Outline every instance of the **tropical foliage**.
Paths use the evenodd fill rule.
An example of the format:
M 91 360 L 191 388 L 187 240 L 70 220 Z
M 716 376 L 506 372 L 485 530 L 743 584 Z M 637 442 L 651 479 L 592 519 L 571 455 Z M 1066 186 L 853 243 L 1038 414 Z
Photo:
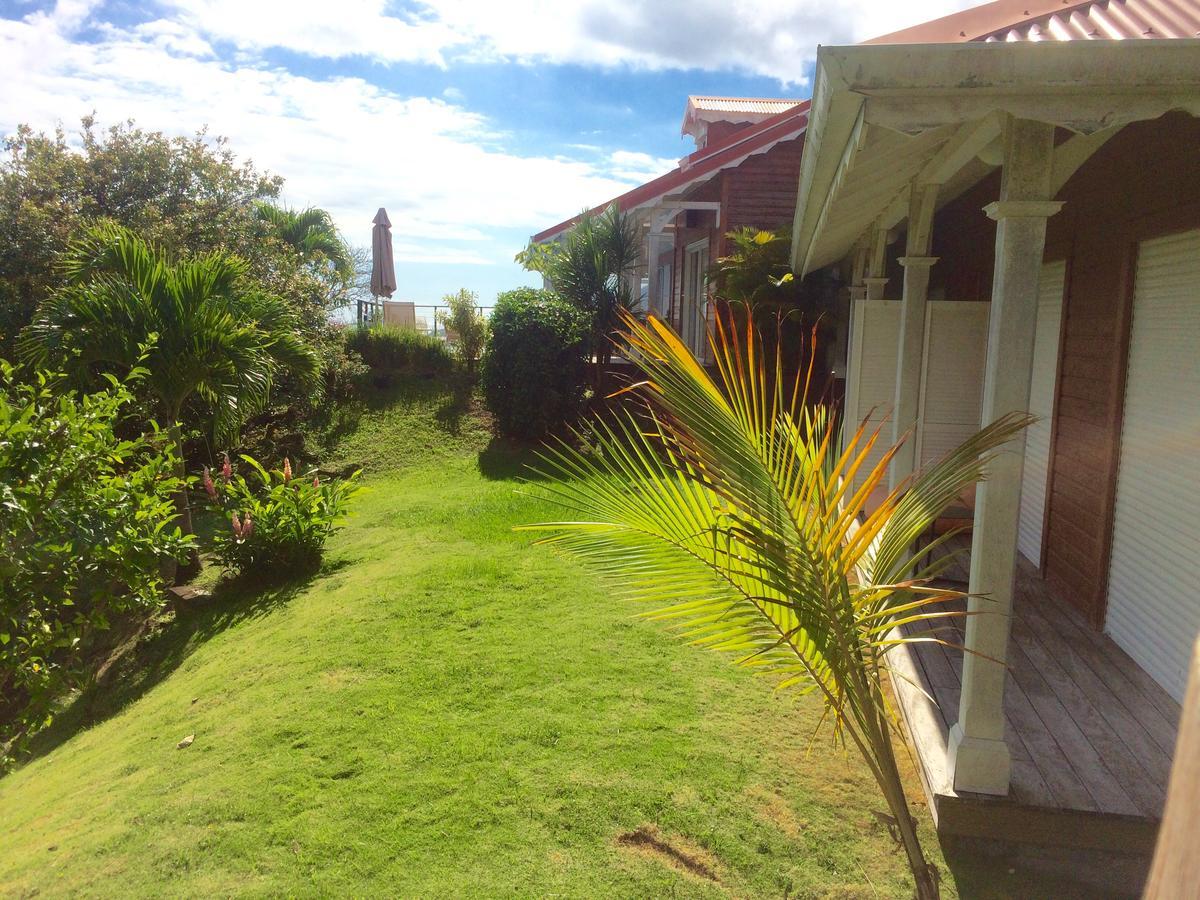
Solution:
M 265 407 L 277 376 L 287 371 L 314 382 L 319 370 L 316 355 L 297 333 L 291 308 L 281 298 L 261 292 L 247 277 L 243 259 L 220 251 L 176 261 L 129 230 L 111 223 L 102 223 L 87 229 L 71 248 L 62 269 L 64 284 L 39 307 L 37 314 L 20 339 L 21 355 L 34 366 L 61 365 L 83 380 L 97 369 L 123 371 L 140 362 L 147 371 L 144 383 L 157 402 L 162 420 L 174 427 L 180 420 L 185 402 L 197 395 L 212 411 L 213 432 L 219 436 L 232 436 L 247 416 Z
M 253 210 L 254 201 L 275 198 L 283 180 L 260 172 L 249 162 L 239 161 L 224 140 L 201 132 L 192 137 L 171 137 L 137 128 L 132 122 L 101 130 L 91 116 L 84 118 L 78 133 L 69 137 L 61 130 L 47 136 L 23 125 L 3 141 L 4 157 L 0 162 L 0 356 L 11 353 L 14 337 L 30 320 L 38 304 L 59 284 L 58 259 L 87 223 L 110 218 L 172 255 L 226 249 L 253 261 L 255 275 L 274 293 L 285 293 L 284 282 L 293 280 L 291 262 L 262 244 Z
M 516 258 L 525 266 L 544 275 L 554 290 L 586 314 L 590 319 L 589 352 L 600 363 L 605 365 L 611 358 L 614 337 L 619 327 L 621 315 L 632 310 L 638 299 L 630 288 L 629 277 L 640 258 L 639 231 L 633 220 L 614 204 L 598 216 L 584 211 L 577 224 L 566 233 L 560 245 L 532 245 Z
M 227 456 L 217 474 L 205 469 L 202 481 L 207 501 L 224 522 L 216 534 L 214 552 L 223 567 L 230 572 L 269 581 L 309 571 L 319 563 L 327 540 L 347 513 L 347 501 L 358 491 L 359 470 L 344 479 L 322 481 L 314 470 L 294 477 L 289 459 L 285 458 L 281 469 L 269 471 L 251 456 L 241 455 L 241 462 L 253 472 L 250 479 L 235 471 Z
M 461 288 L 457 293 L 446 295 L 443 299 L 449 310 L 445 320 L 448 334 L 456 347 L 461 361 L 469 374 L 474 375 L 487 338 L 487 321 L 478 308 L 478 293 Z
M 453 370 L 454 360 L 445 343 L 437 338 L 413 330 L 384 325 L 346 329 L 345 339 L 347 348 L 363 360 L 376 382 L 383 386 L 404 375 L 434 377 L 448 374 Z
M 753 309 L 766 307 L 775 310 L 785 310 L 799 307 L 802 297 L 801 282 L 794 277 L 790 262 L 791 235 L 788 229 L 771 230 L 743 227 L 725 234 L 731 248 L 730 252 L 716 260 L 709 273 L 709 282 L 715 294 L 722 299 Z
M 737 341 L 722 327 L 712 343 L 719 376 L 714 382 L 669 328 L 653 317 L 644 325 L 626 315 L 628 354 L 646 377 L 636 390 L 647 412 L 626 411 L 596 425 L 595 454 L 584 455 L 566 445 L 546 455 L 541 473 L 550 480 L 541 492 L 567 508 L 567 519 L 530 527 L 555 532 L 546 542 L 577 556 L 655 608 L 647 616 L 670 625 L 697 646 L 733 654 L 740 665 L 778 680 L 779 686 L 818 691 L 836 740 L 859 750 L 890 807 L 922 899 L 937 896 L 936 880 L 923 855 L 896 763 L 892 740 L 899 728 L 883 682 L 890 650 L 905 641 L 942 640 L 929 621 L 945 612 L 930 605 L 959 595 L 932 582 L 939 569 L 910 550 L 934 520 L 967 486 L 983 477 L 988 456 L 1026 425 L 1025 417 L 1008 417 L 984 429 L 936 465 L 903 482 L 872 510 L 867 499 L 885 484 L 893 447 L 872 466 L 866 461 L 879 436 L 860 427 L 838 438 L 833 410 L 807 404 L 809 376 L 786 380 L 780 355 L 764 360 L 754 328 Z
M 521 288 L 499 294 L 490 319 L 490 335 L 481 372 L 484 399 L 500 434 L 529 440 L 541 438 L 575 420 L 582 408 L 586 387 L 589 320 L 586 314 L 553 291 L 530 288 Z
M 259 201 L 254 204 L 255 214 L 267 229 L 268 234 L 294 250 L 305 263 L 319 267 L 330 267 L 338 277 L 345 279 L 353 278 L 355 271 L 355 263 L 352 253 L 338 232 L 328 212 L 322 209 L 312 207 L 299 210 L 278 206 L 266 201 Z
M 9 364 L 0 361 L 0 770 L 18 749 L 22 736 L 48 722 L 53 702 L 63 691 L 80 683 L 96 636 L 121 616 L 153 610 L 161 604 L 162 566 L 185 550 L 189 542 L 171 523 L 175 516 L 172 495 L 184 486 L 177 474 L 177 448 L 160 432 L 137 421 L 130 385 L 114 380 L 104 389 L 87 395 L 65 390 L 56 377 L 41 375 L 32 383 L 18 383 Z M 136 383 L 145 373 L 135 368 L 130 376 Z

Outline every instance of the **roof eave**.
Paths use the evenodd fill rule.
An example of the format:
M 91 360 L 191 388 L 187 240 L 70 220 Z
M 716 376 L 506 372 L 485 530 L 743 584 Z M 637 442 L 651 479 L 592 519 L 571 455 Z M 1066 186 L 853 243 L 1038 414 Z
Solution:
M 1086 135 L 1180 107 L 1200 115 L 1200 40 L 1175 40 L 1150 42 L 1024 43 L 994 43 L 828 47 L 819 49 L 806 150 L 802 161 L 792 253 L 793 266 L 805 274 L 813 268 L 815 243 L 843 182 L 855 179 L 850 167 L 868 128 L 879 127 L 909 135 L 923 135 L 940 128 L 975 121 L 996 113 L 1049 122 Z

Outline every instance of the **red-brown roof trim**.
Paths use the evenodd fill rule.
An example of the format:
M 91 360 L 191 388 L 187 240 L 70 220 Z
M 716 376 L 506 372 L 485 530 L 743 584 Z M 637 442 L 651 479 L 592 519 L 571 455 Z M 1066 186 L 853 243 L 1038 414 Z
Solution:
M 589 210 L 588 214 L 599 214 L 615 203 L 622 212 L 634 208 L 738 162 L 747 156 L 765 149 L 774 144 L 791 138 L 803 131 L 807 124 L 809 101 L 805 100 L 793 107 L 734 134 L 725 139 L 687 156 L 676 169 Z M 582 213 L 534 235 L 531 240 L 536 243 L 549 239 L 573 226 L 582 218 Z

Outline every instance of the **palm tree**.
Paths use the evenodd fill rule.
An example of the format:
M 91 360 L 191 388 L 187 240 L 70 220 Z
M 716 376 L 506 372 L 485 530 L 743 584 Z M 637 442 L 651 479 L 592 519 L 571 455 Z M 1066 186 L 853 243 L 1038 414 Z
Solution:
M 557 292 L 591 315 L 592 323 L 591 353 L 602 366 L 611 360 L 613 334 L 618 330 L 622 313 L 631 310 L 635 302 L 627 278 L 640 259 L 639 231 L 631 218 L 614 204 L 597 217 L 585 212 L 578 223 L 567 233 L 565 245 L 546 259 L 544 272 Z
M 989 455 L 1027 424 L 1027 416 L 1010 416 L 981 431 L 939 463 L 906 481 L 870 512 L 866 500 L 884 482 L 894 447 L 872 467 L 865 462 L 879 435 L 859 428 L 839 443 L 832 410 L 806 404 L 811 370 L 786 386 L 782 359 L 763 360 L 754 328 L 735 341 L 722 324 L 711 343 L 720 376 L 714 381 L 667 326 L 652 316 L 645 324 L 625 315 L 627 353 L 646 377 L 633 391 L 647 404 L 644 411 L 625 410 L 595 424 L 592 454 L 564 445 L 543 454 L 541 493 L 569 510 L 565 521 L 526 526 L 554 533 L 543 541 L 575 555 L 603 575 L 617 579 L 632 596 L 656 605 L 647 617 L 669 623 L 696 646 L 734 654 L 738 664 L 777 678 L 780 687 L 802 687 L 820 692 L 836 741 L 859 750 L 892 811 L 921 899 L 938 896 L 936 873 L 925 860 L 897 767 L 893 744 L 900 727 L 883 682 L 889 654 L 899 643 L 942 640 L 929 621 L 947 613 L 929 606 L 960 595 L 931 581 L 945 563 L 926 566 L 909 550 L 933 521 L 968 486 L 981 478 Z
M 57 367 L 85 380 L 104 370 L 127 371 L 136 366 L 145 370 L 144 383 L 156 401 L 159 420 L 167 425 L 177 446 L 182 442 L 181 416 L 186 402 L 197 395 L 214 409 L 214 433 L 230 437 L 245 419 L 265 406 L 275 379 L 285 370 L 314 385 L 319 371 L 318 357 L 295 330 L 292 310 L 282 299 L 257 291 L 246 277 L 246 264 L 239 257 L 219 251 L 172 263 L 158 250 L 127 229 L 109 222 L 90 227 L 69 249 L 63 266 L 64 286 L 44 301 L 18 342 L 23 360 L 36 367 Z M 176 497 L 181 526 L 185 534 L 193 531 L 185 492 Z M 181 456 L 178 475 L 185 475 Z
M 312 207 L 300 210 L 276 206 L 265 201 L 256 201 L 255 214 L 274 237 L 293 248 L 306 262 L 330 265 L 336 274 L 346 279 L 354 276 L 354 262 L 351 252 L 337 230 L 328 211 Z

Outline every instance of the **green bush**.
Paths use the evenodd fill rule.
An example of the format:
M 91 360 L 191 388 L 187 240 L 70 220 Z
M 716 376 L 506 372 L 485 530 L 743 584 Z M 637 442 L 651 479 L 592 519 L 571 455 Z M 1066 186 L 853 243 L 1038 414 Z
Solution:
M 539 439 L 573 421 L 581 410 L 586 384 L 586 350 L 590 323 L 587 315 L 552 291 L 530 288 L 521 288 L 500 294 L 490 320 L 490 336 L 481 371 L 485 403 L 495 418 L 497 428 L 504 435 L 525 439 Z
M 478 308 L 478 293 L 462 289 L 455 294 L 446 295 L 443 299 L 449 310 L 445 320 L 446 328 L 457 350 L 459 357 L 469 374 L 474 374 L 487 339 L 488 323 Z
M 374 326 L 367 328 L 347 329 L 346 348 L 356 353 L 369 368 L 373 376 L 386 382 L 396 375 L 442 376 L 452 372 L 454 364 L 453 355 L 445 343 L 437 338 L 409 329 L 403 329 L 387 326 Z
M 240 458 L 252 471 L 251 479 L 236 473 L 227 458 L 216 478 L 206 469 L 202 480 L 209 504 L 227 524 L 217 531 L 214 541 L 214 554 L 227 571 L 266 581 L 313 569 L 320 562 L 326 540 L 346 514 L 347 500 L 359 490 L 357 482 L 360 473 L 356 471 L 349 478 L 322 482 L 313 470 L 295 478 L 286 457 L 281 469 L 268 471 L 252 457 L 243 454 Z
M 96 636 L 118 617 L 151 611 L 163 603 L 163 565 L 183 555 L 191 542 L 177 529 L 173 494 L 181 489 L 175 448 L 155 427 L 146 432 L 132 409 L 133 399 L 129 386 L 112 379 L 108 389 L 87 395 L 61 391 L 58 378 L 40 374 L 33 385 L 16 381 L 11 367 L 0 359 L 0 769 L 25 735 L 47 723 L 55 700 L 87 677 L 86 659 Z

